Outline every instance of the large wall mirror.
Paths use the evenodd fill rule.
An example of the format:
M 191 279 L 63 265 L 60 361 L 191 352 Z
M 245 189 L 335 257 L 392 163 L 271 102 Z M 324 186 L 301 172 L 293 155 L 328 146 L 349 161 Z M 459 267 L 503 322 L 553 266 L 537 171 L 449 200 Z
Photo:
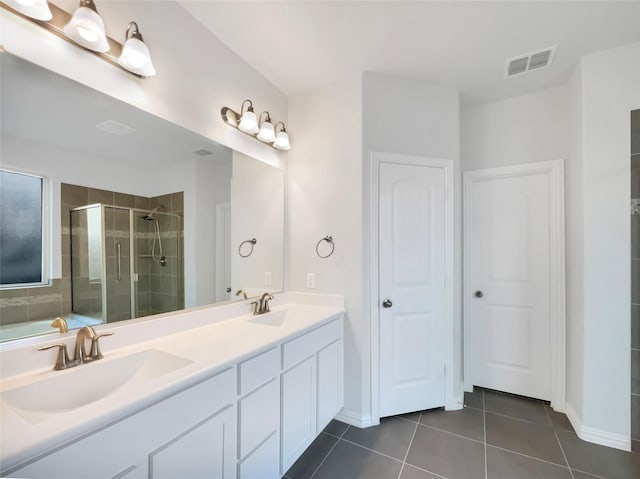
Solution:
M 250 297 L 265 292 L 283 290 L 283 247 L 284 171 L 239 153 L 192 132 L 5 52 L 0 57 L 1 93 L 0 228 L 0 341 L 56 332 L 50 324 L 57 317 L 64 316 L 70 328 L 114 322 L 243 298 L 242 290 Z

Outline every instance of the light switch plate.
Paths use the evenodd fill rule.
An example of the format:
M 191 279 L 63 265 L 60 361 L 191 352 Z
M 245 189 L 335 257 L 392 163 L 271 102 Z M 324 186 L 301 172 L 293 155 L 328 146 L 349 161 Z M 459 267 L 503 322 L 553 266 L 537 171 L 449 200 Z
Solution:
M 270 271 L 266 271 L 265 273 L 264 271 L 264 285 L 267 286 L 271 286 L 272 284 L 272 274 Z

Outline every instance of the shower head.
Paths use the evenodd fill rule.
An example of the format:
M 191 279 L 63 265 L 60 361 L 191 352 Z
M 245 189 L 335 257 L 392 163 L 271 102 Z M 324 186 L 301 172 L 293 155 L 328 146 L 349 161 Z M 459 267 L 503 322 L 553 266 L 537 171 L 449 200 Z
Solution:
M 153 209 L 147 214 L 141 217 L 143 219 L 150 222 L 152 221 L 156 221 L 156 218 L 154 218 L 154 214 L 161 208 L 165 208 L 164 204 L 160 204 Z

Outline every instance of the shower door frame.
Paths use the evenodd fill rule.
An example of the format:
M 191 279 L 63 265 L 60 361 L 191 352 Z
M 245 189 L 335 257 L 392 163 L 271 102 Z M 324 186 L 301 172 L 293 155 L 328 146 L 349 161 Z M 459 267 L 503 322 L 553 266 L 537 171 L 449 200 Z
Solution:
M 106 232 L 105 219 L 106 221 L 106 208 L 110 208 L 122 210 L 128 210 L 129 214 L 129 282 L 131 319 L 137 318 L 136 303 L 136 293 L 135 286 L 137 273 L 135 269 L 136 250 L 135 249 L 135 235 L 134 222 L 136 213 L 144 214 L 150 212 L 146 209 L 137 208 L 99 203 L 93 203 L 93 204 L 72 208 L 70 212 L 86 210 L 91 208 L 100 207 L 101 235 L 101 264 L 102 272 L 101 276 L 102 312 L 101 317 L 103 324 L 107 324 L 107 277 Z M 172 216 L 176 217 L 178 221 L 178 231 L 183 230 L 183 218 L 179 213 L 171 212 L 156 212 L 156 214 Z M 180 248 L 178 243 L 178 253 L 182 252 L 182 260 L 180 260 L 181 255 L 178 254 L 179 262 L 178 269 L 183 268 L 184 258 L 184 251 Z M 184 278 L 178 282 L 178 286 L 184 288 Z M 180 241 L 179 234 L 175 241 Z M 184 290 L 181 295 L 184 299 Z M 73 285 L 71 289 L 73 295 Z

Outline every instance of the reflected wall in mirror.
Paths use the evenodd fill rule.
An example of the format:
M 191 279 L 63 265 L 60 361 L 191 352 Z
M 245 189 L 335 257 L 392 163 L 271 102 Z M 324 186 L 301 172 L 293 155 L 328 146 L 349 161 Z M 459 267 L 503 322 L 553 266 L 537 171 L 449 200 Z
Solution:
M 116 321 L 236 299 L 235 292 L 244 289 L 250 296 L 283 290 L 284 177 L 282 170 L 233 151 L 210 140 L 5 52 L 0 55 L 1 121 L 0 169 L 43 177 L 43 285 L 4 285 L 0 291 L 0 337 L 1 341 L 55 332 L 49 325 L 56 316 L 66 316 L 70 327 Z M 240 257 L 239 244 L 255 237 L 252 254 Z M 26 209 L 11 201 L 6 207 L 17 217 L 25 217 Z

